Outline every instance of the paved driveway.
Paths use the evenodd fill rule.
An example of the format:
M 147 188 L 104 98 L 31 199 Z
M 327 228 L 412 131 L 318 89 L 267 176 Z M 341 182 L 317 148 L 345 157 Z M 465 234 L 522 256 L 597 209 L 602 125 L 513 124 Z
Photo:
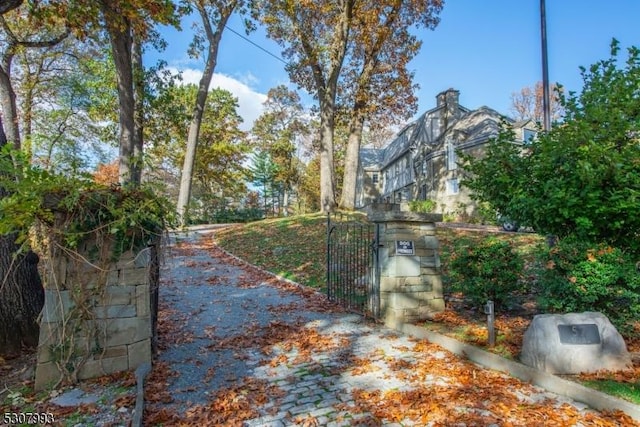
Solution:
M 324 426 L 451 426 L 622 425 L 630 423 L 629 419 L 603 414 L 500 373 L 484 369 L 425 340 L 417 340 L 364 320 L 359 316 L 341 311 L 314 291 L 281 281 L 230 256 L 213 245 L 210 234 L 197 233 L 183 234 L 174 234 L 167 248 L 160 293 L 161 306 L 159 329 L 160 351 L 147 385 L 145 423 L 151 425 Z

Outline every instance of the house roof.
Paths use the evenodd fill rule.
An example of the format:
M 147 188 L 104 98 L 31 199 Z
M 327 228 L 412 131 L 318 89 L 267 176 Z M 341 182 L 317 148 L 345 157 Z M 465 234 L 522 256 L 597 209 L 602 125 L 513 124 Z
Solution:
M 529 128 L 533 129 L 537 126 L 536 122 L 532 119 L 524 119 L 526 120 L 522 120 L 513 122 L 513 127 L 516 128 Z
M 360 153 L 361 168 L 382 170 L 407 152 L 413 147 L 425 146 L 433 150 L 444 144 L 447 135 L 452 135 L 458 145 L 481 143 L 494 136 L 499 132 L 501 124 L 504 120 L 516 128 L 529 128 L 536 124 L 531 120 L 515 121 L 491 108 L 486 106 L 472 110 L 457 104 L 457 91 L 450 89 L 438 95 L 438 105 L 422 114 L 419 118 L 405 126 L 384 148 L 377 149 L 371 148 L 361 148 Z M 454 93 L 455 108 L 457 108 L 456 119 L 451 121 L 446 129 L 439 129 L 438 135 L 434 135 L 432 128 L 435 119 L 439 118 L 442 110 L 447 109 L 447 104 L 442 102 L 440 97 L 449 92 Z
M 389 142 L 385 147 L 379 149 L 369 148 L 362 148 L 360 151 L 360 160 L 362 168 L 375 168 L 382 169 L 407 152 L 413 146 L 425 144 L 435 145 L 438 141 L 432 138 L 431 129 L 431 119 L 438 117 L 439 111 L 447 107 L 441 104 L 425 112 L 416 120 L 408 124 L 395 135 L 394 139 Z M 459 114 L 463 116 L 467 114 L 472 110 L 457 104 Z
M 475 110 L 470 111 L 452 124 L 445 132 L 455 135 L 458 132 L 462 133 L 462 138 L 455 138 L 460 141 L 470 141 L 485 140 L 496 135 L 499 130 L 501 121 L 504 120 L 511 122 L 513 121 L 499 113 L 495 110 L 485 106 L 483 106 Z M 443 144 L 443 141 L 438 142 Z
M 384 154 L 384 149 L 368 148 L 360 148 L 360 164 L 363 169 L 372 168 L 380 169 L 382 166 L 382 162 Z
M 412 122 L 400 131 L 392 141 L 384 149 L 382 159 L 381 166 L 387 165 L 395 159 L 400 156 L 408 150 L 413 139 L 413 131 L 416 126 L 416 122 Z

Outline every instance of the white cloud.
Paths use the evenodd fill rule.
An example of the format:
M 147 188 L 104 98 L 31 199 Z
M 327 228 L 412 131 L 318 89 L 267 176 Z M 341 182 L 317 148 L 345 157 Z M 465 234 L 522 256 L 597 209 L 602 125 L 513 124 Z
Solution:
M 214 73 L 210 86 L 210 88 L 219 88 L 227 90 L 233 94 L 238 100 L 239 107 L 237 112 L 244 120 L 240 128 L 246 131 L 251 129 L 255 120 L 264 110 L 263 104 L 267 98 L 266 94 L 263 94 L 255 91 L 248 85 L 232 77 L 222 74 Z M 193 69 L 182 69 L 181 71 L 184 84 L 192 83 L 197 85 L 202 77 L 202 71 Z M 178 69 L 173 69 L 172 72 L 177 73 Z M 249 78 L 245 80 L 251 81 L 253 79 Z

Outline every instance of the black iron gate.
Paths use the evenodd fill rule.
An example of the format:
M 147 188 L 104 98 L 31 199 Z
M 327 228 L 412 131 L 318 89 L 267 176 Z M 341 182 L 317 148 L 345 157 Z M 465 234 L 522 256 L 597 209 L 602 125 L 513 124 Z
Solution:
M 370 223 L 347 220 L 342 217 L 327 216 L 327 293 L 330 300 L 338 303 L 349 309 L 375 319 L 379 318 L 379 282 L 378 247 L 379 225 Z

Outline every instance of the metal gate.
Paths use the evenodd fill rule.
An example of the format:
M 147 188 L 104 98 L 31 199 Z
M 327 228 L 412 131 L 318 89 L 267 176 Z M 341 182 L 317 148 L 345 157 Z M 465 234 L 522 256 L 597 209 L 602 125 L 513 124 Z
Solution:
M 379 225 L 370 223 L 347 220 L 343 217 L 332 217 L 328 214 L 327 219 L 327 292 L 329 300 L 334 301 L 353 311 L 375 319 L 379 318 L 379 282 L 378 247 Z

